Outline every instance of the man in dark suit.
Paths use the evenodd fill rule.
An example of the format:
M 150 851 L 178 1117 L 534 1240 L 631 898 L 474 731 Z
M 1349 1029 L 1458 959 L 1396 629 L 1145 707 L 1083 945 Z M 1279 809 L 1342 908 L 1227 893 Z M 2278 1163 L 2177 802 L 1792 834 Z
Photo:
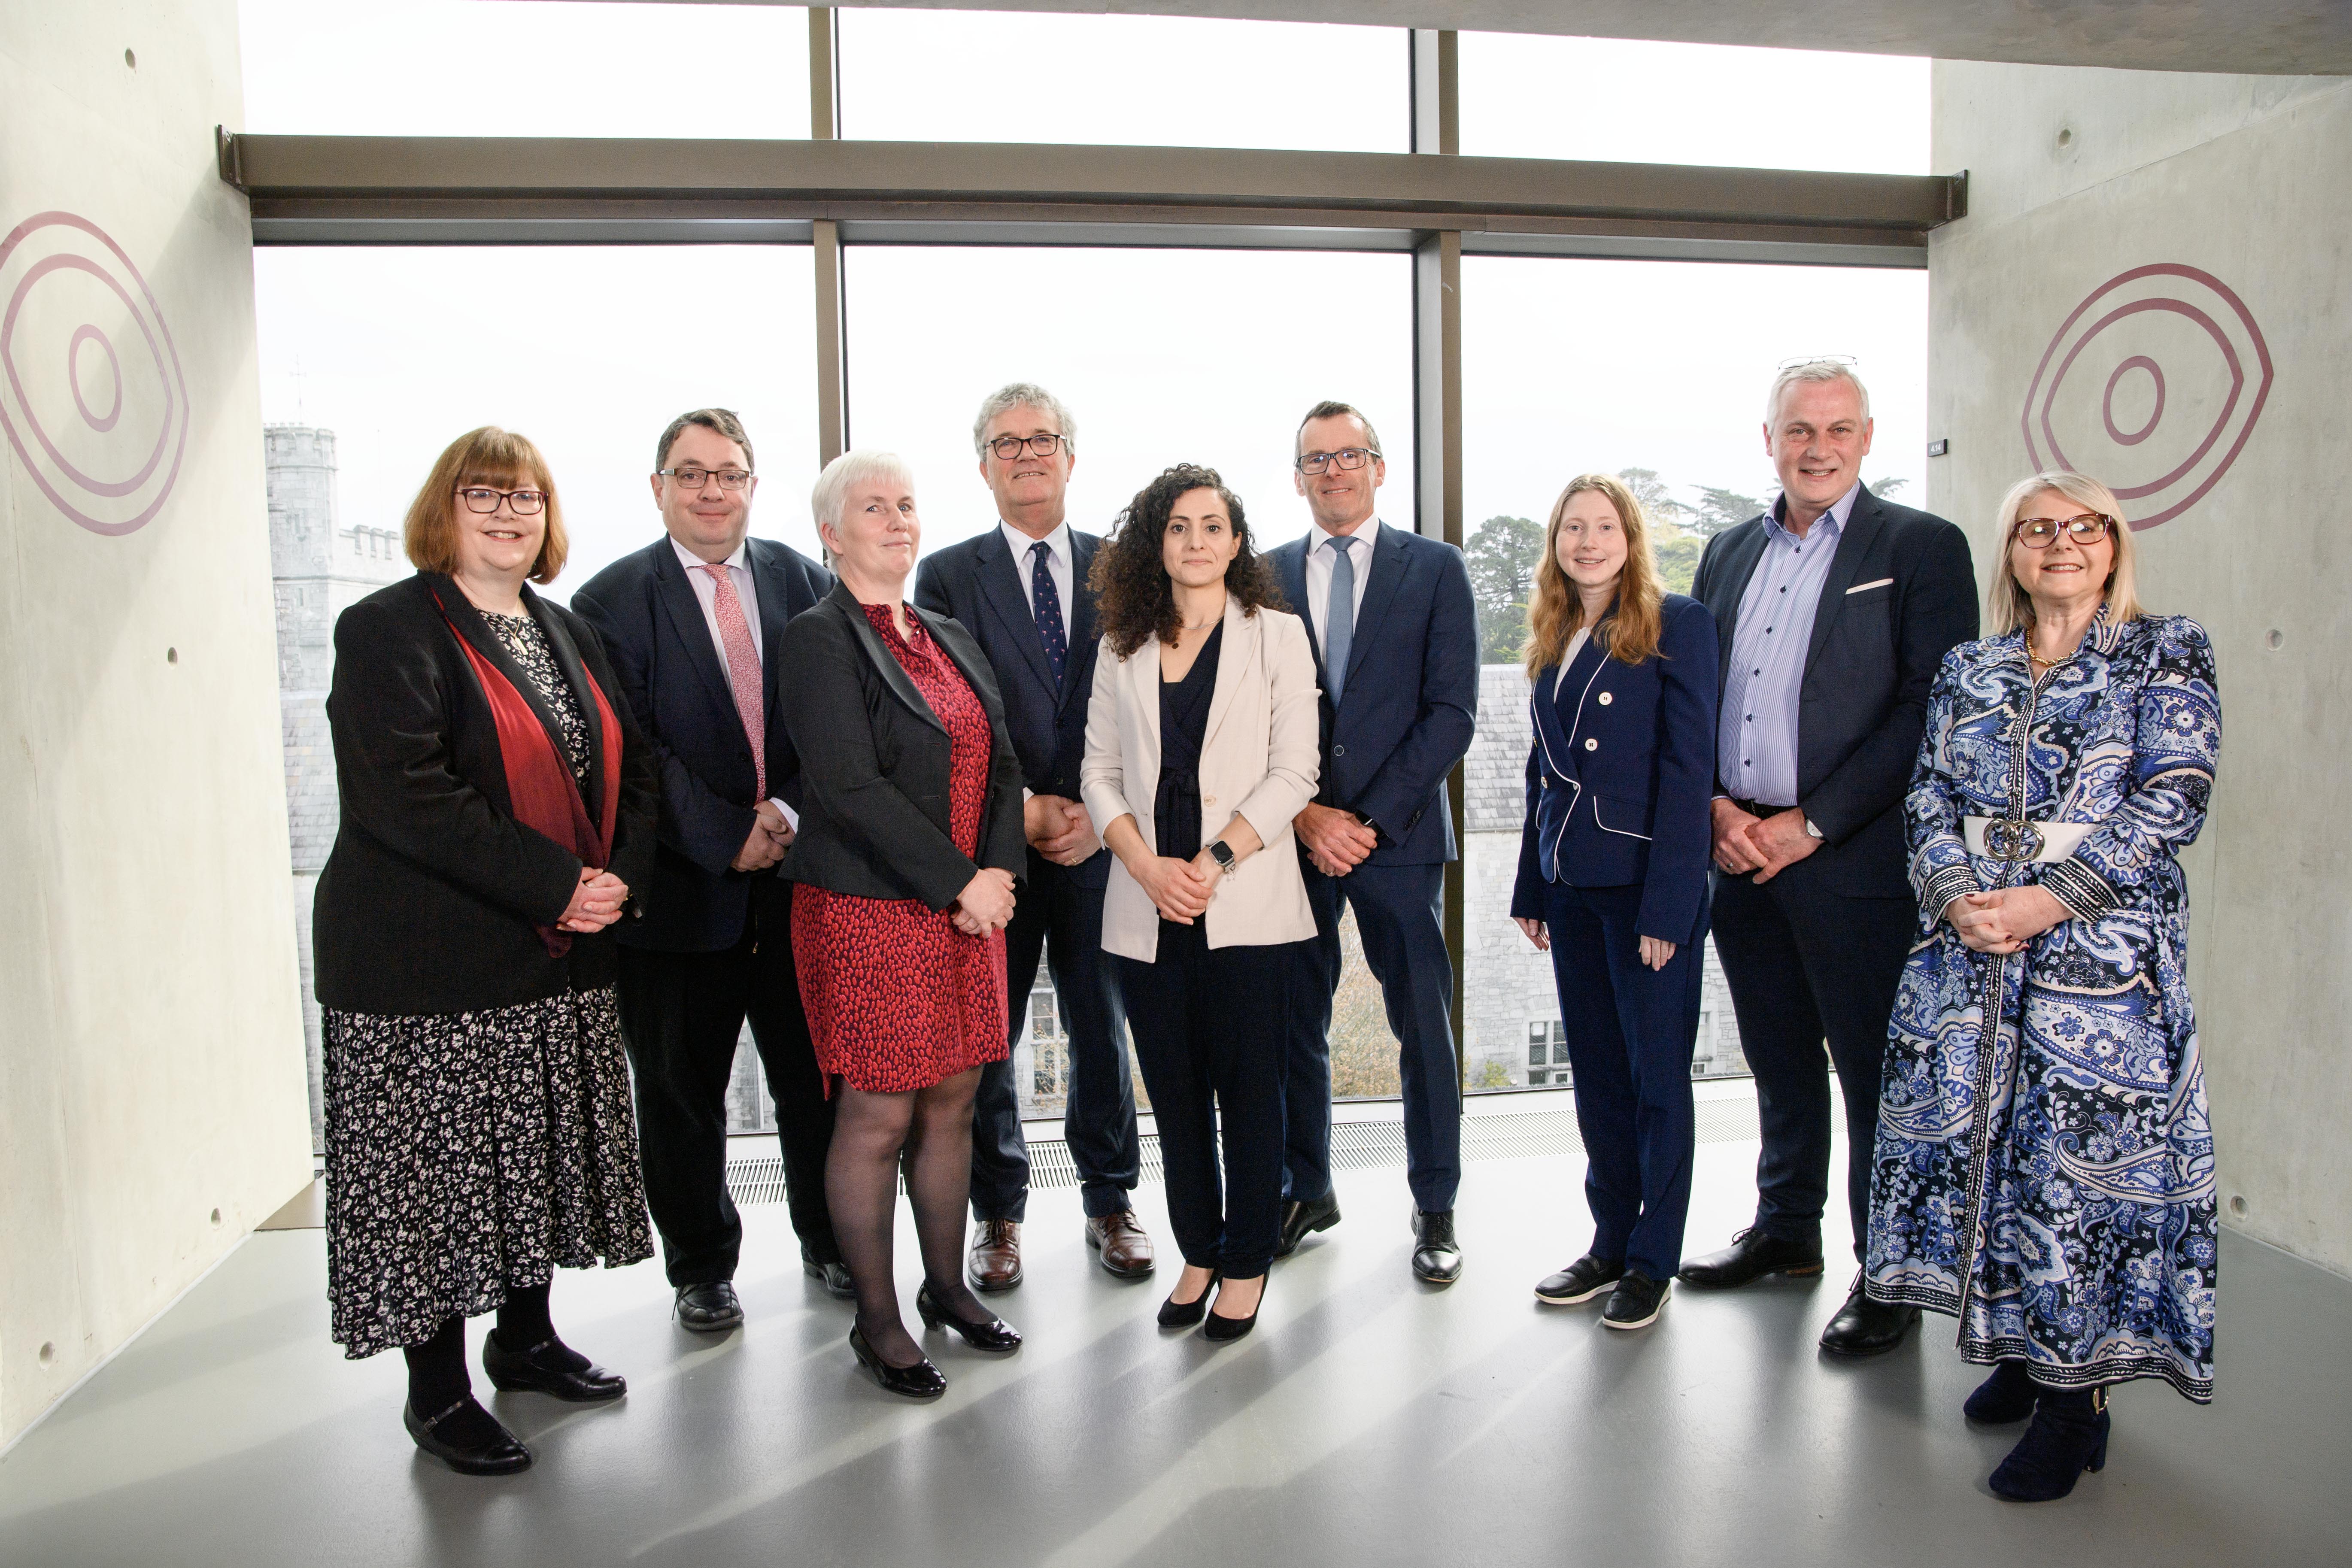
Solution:
M 777 1113 L 790 1211 L 806 1271 L 837 1297 L 851 1290 L 825 1209 L 824 1166 L 833 1122 L 797 988 L 790 934 L 791 888 L 772 869 L 793 837 L 801 769 L 778 711 L 774 664 L 785 624 L 832 590 L 833 575 L 782 542 L 747 537 L 756 481 L 751 441 L 733 413 L 714 407 L 683 415 L 662 434 L 651 483 L 666 537 L 611 564 L 572 595 L 572 605 L 599 633 L 662 775 L 659 844 L 649 884 L 635 891 L 644 918 L 622 922 L 619 994 L 624 1037 L 633 1064 L 646 1188 L 683 1326 L 720 1332 L 742 1321 L 733 1285 L 742 1227 L 726 1184 L 726 1089 L 747 1014 Z
M 1086 580 L 1100 540 L 1065 522 L 1066 487 L 1075 460 L 1075 421 L 1057 399 L 1035 384 L 1012 384 L 984 400 L 972 431 L 982 476 L 992 490 L 999 526 L 922 560 L 913 597 L 919 609 L 953 617 L 978 639 L 996 676 L 1025 784 L 1026 881 L 1006 935 L 1010 1043 L 1018 1045 L 1042 951 L 1049 965 L 1069 1057 L 1065 1135 L 1081 1182 L 1087 1238 L 1105 1269 L 1122 1279 L 1147 1277 L 1155 1267 L 1151 1243 L 1130 1206 L 1139 1173 L 1139 1143 L 1122 1008 L 1113 972 L 1100 952 L 1102 909 L 1109 860 L 1078 797 L 1087 711 L 1098 644 L 1094 595 Z M 1020 1239 L 1030 1173 L 1011 1053 L 984 1068 L 975 1100 L 971 1205 L 978 1226 L 966 1268 L 972 1286 L 983 1291 L 1008 1289 L 1022 1279 Z
M 1689 1262 L 1678 1276 L 1695 1288 L 1735 1288 L 1769 1274 L 1818 1275 L 1832 1138 L 1828 1068 L 1834 1062 L 1848 1133 L 1848 1196 L 1857 1259 L 1864 1245 L 1883 1053 L 1894 998 L 1918 917 L 1909 885 L 1902 806 L 1920 746 L 1931 683 L 1946 652 L 1979 631 L 1975 583 L 1966 537 L 1948 521 L 1879 500 L 1858 478 L 1873 433 L 1866 390 L 1846 364 L 1820 361 L 1785 369 L 1769 393 L 1764 437 L 1784 492 L 1769 510 L 1708 541 L 1693 588 L 1718 623 L 1723 679 L 1714 804 L 1714 934 L 1757 1090 L 1762 1142 L 1756 1219 L 1727 1249 Z M 1917 1309 L 1869 1301 L 1859 1278 L 1821 1338 L 1824 1351 L 1852 1357 L 1892 1350 L 1917 1320 Z
M 1474 738 L 1479 679 L 1475 597 L 1458 549 L 1380 522 L 1374 502 L 1386 471 L 1377 436 L 1362 415 L 1349 405 L 1325 401 L 1308 412 L 1295 438 L 1296 482 L 1316 524 L 1307 536 L 1270 552 L 1288 601 L 1308 623 L 1323 693 L 1319 795 L 1294 822 L 1318 936 L 1303 947 L 1289 1028 L 1284 1224 L 1277 1258 L 1340 1218 L 1329 1173 L 1330 1100 L 1329 1025 L 1343 963 L 1339 925 L 1343 900 L 1354 911 L 1367 963 L 1382 989 L 1390 1027 L 1397 1038 L 1415 1244 L 1411 1266 L 1423 1281 L 1450 1285 L 1463 1268 L 1452 1215 L 1459 1176 L 1459 1078 L 1450 1017 L 1453 970 L 1442 923 L 1444 864 L 1457 858 L 1446 780 Z

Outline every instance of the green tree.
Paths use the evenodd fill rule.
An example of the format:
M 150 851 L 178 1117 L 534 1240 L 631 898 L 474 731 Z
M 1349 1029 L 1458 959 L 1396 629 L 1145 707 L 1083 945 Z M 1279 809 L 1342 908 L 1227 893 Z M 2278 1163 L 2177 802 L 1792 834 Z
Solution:
M 1526 609 L 1534 568 L 1543 547 L 1543 526 L 1527 518 L 1495 516 L 1481 523 L 1470 537 L 1464 552 L 1479 617 L 1482 663 L 1510 663 L 1518 659 L 1526 634 Z
M 1697 488 L 1701 500 L 1690 525 L 1699 535 L 1711 537 L 1762 512 L 1768 503 L 1755 497 L 1729 490 L 1702 486 Z
M 1889 477 L 1868 482 L 1866 487 L 1874 496 L 1883 500 L 1888 498 L 1909 482 L 1906 478 Z
M 1693 510 L 1672 498 L 1670 489 L 1654 470 L 1640 468 L 1629 468 L 1619 472 L 1618 478 L 1623 481 L 1654 528 L 1661 531 L 1687 526 Z
M 1689 595 L 1704 545 L 1703 537 L 1690 531 L 1660 530 L 1654 537 L 1654 549 L 1663 585 L 1667 592 Z

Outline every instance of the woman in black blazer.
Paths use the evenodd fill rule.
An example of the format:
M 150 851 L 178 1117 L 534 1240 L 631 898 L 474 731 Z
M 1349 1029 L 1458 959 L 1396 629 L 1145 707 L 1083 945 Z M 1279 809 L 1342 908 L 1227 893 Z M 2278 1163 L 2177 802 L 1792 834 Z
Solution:
M 1539 1301 L 1577 1304 L 1609 1291 L 1602 1320 L 1610 1328 L 1635 1330 L 1654 1321 L 1679 1264 L 1696 1140 L 1689 1071 L 1699 1016 L 1717 710 L 1717 637 L 1711 615 L 1696 600 L 1662 591 L 1641 506 L 1615 477 L 1588 474 L 1571 481 L 1553 507 L 1531 596 L 1527 652 L 1535 734 L 1528 768 L 1528 809 L 1511 913 L 1537 948 L 1550 950 L 1588 1166 L 1586 1192 L 1596 1226 L 1589 1254 L 1537 1286 Z
M 474 1399 L 464 1359 L 464 1318 L 498 1310 L 482 1355 L 493 1384 L 583 1403 L 620 1397 L 626 1384 L 562 1342 L 548 1311 L 552 1268 L 637 1262 L 651 1251 L 614 983 L 617 963 L 607 935 L 652 854 L 656 810 L 654 767 L 593 631 L 525 585 L 554 577 L 566 554 L 560 510 L 543 458 L 524 437 L 484 427 L 445 450 L 407 515 L 404 545 L 419 573 L 353 605 L 339 618 L 329 710 L 341 809 L 339 835 L 315 891 L 315 972 L 323 1020 L 327 1231 L 333 1336 L 353 1359 L 401 1345 L 409 1365 L 405 1425 L 418 1446 L 467 1474 L 506 1474 L 530 1466 L 531 1454 Z
M 839 580 L 832 595 L 785 627 L 778 659 L 782 714 L 802 763 L 803 800 L 798 833 L 781 867 L 792 880 L 794 962 L 819 1064 L 839 1101 L 826 1170 L 826 1201 L 859 1303 L 850 1348 L 884 1389 L 913 1398 L 937 1398 L 946 1383 L 901 1321 L 892 1264 L 897 1183 L 903 1156 L 926 1274 L 916 1305 L 928 1328 L 950 1327 L 979 1350 L 1011 1352 L 1021 1336 L 981 1306 L 961 1275 L 975 1091 L 982 1065 L 1007 1056 L 1004 928 L 1025 858 L 1021 774 L 989 664 L 956 620 L 918 612 L 903 598 L 921 534 L 908 467 L 889 452 L 851 451 L 825 467 L 813 497 L 817 523 Z

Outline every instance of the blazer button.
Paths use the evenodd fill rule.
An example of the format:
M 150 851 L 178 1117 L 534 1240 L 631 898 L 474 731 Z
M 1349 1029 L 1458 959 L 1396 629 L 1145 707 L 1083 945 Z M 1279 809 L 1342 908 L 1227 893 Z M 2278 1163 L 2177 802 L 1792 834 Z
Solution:
M 1596 738 L 1588 738 L 1584 742 L 1584 749 L 1590 752 L 1597 751 L 1598 742 Z
M 1611 704 L 1613 700 L 1612 693 L 1603 690 L 1598 696 L 1598 702 L 1603 706 Z
M 1343 744 L 1335 744 L 1333 748 L 1333 756 L 1338 757 L 1345 755 L 1345 748 Z
M 1204 795 L 1202 798 L 1204 805 L 1213 805 L 1216 801 L 1216 797 L 1213 795 Z

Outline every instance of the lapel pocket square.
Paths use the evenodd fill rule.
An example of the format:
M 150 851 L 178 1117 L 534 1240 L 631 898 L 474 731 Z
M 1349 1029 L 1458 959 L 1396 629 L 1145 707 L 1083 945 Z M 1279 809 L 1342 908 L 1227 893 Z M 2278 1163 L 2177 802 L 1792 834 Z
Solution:
M 1848 595 L 1890 585 L 1894 581 L 1891 576 L 1859 584 L 1845 590 Z

